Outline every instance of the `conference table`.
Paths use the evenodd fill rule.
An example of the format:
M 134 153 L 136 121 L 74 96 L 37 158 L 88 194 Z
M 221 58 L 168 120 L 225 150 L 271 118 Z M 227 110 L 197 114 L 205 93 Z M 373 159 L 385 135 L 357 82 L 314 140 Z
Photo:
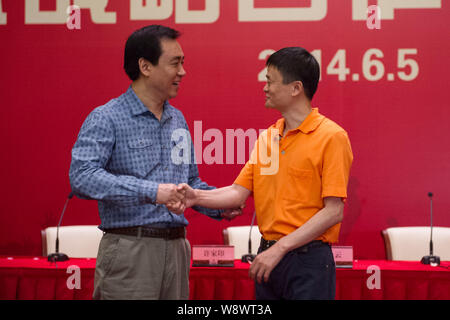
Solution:
M 338 268 L 336 272 L 336 299 L 345 300 L 450 300 L 450 262 L 442 262 L 441 266 L 435 267 L 423 265 L 419 262 L 403 261 L 369 260 L 355 260 L 351 268 Z M 47 261 L 46 257 L 11 257 L 1 256 L 0 261 L 0 300 L 82 300 L 91 299 L 92 294 L 96 259 L 82 258 L 73 258 L 65 262 L 51 263 Z M 248 275 L 249 265 L 236 260 L 233 267 L 191 267 L 190 274 L 190 300 L 254 300 L 254 284 Z

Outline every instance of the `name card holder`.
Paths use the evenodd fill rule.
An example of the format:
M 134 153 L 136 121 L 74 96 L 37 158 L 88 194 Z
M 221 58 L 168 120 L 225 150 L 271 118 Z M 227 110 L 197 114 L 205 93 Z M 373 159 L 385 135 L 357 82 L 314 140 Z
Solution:
M 234 267 L 234 246 L 226 245 L 193 245 L 192 248 L 192 256 L 193 262 L 192 266 L 197 267 Z
M 353 266 L 353 247 L 351 246 L 332 246 L 332 250 L 335 262 L 337 268 L 352 268 Z

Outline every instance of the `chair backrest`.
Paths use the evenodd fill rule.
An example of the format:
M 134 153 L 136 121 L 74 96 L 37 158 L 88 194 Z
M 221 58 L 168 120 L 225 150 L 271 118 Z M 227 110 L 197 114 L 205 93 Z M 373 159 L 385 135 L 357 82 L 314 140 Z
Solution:
M 59 229 L 59 252 L 67 254 L 70 258 L 93 258 L 97 257 L 98 249 L 100 241 L 104 233 L 95 225 L 80 225 L 78 226 L 61 226 Z M 55 252 L 56 227 L 49 227 L 41 231 L 42 238 L 43 256 L 46 256 L 51 253 Z
M 385 243 L 386 255 L 387 260 L 420 261 L 423 256 L 429 255 L 430 227 L 396 227 L 394 228 L 388 228 L 382 231 L 382 235 Z M 433 250 L 434 255 L 439 256 L 442 261 L 450 261 L 450 228 L 446 227 L 433 227 Z
M 248 243 L 250 228 L 250 226 L 236 226 L 232 227 L 229 227 L 223 230 L 224 244 L 227 245 L 234 245 L 234 251 L 235 259 L 240 259 L 243 255 L 248 253 Z M 256 255 L 260 243 L 261 235 L 257 226 L 253 226 L 251 233 L 251 237 L 252 253 Z

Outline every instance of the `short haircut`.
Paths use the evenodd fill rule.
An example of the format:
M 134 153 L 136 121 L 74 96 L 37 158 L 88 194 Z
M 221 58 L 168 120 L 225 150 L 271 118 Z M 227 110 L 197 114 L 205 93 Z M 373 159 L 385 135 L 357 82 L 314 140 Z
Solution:
M 161 44 L 161 39 L 176 39 L 180 36 L 179 32 L 171 28 L 159 25 L 149 25 L 133 32 L 129 37 L 125 45 L 124 62 L 124 69 L 129 78 L 133 81 L 138 79 L 140 74 L 139 64 L 138 62 L 140 58 L 144 58 L 156 66 L 162 53 Z
M 320 76 L 320 67 L 317 61 L 306 49 L 299 47 L 288 47 L 279 50 L 270 56 L 266 63 L 267 67 L 272 66 L 276 68 L 281 74 L 283 78 L 283 83 L 287 84 L 293 81 L 301 81 L 303 84 L 305 94 L 311 101 L 317 89 Z

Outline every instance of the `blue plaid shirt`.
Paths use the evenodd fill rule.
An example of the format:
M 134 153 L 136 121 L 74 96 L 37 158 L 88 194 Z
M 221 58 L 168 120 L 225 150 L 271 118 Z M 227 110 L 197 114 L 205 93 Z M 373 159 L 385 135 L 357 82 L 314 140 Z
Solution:
M 81 128 L 76 142 L 72 150 L 72 160 L 69 174 L 72 191 L 80 198 L 97 200 L 101 222 L 100 229 L 146 225 L 161 227 L 172 227 L 185 226 L 189 223 L 184 216 L 171 213 L 164 205 L 156 204 L 158 183 L 188 183 L 192 188 L 205 190 L 214 188 L 201 181 L 198 175 L 198 170 L 195 160 L 195 154 L 190 134 L 183 144 L 173 137 L 181 137 L 173 132 L 188 131 L 188 127 L 183 115 L 166 101 L 160 121 L 148 110 L 136 95 L 130 86 L 124 94 L 93 110 L 86 119 Z M 192 207 L 197 211 L 219 220 L 221 211 L 197 207 Z M 190 153 L 183 158 L 183 153 L 187 149 Z M 186 158 L 190 161 L 178 161 Z

